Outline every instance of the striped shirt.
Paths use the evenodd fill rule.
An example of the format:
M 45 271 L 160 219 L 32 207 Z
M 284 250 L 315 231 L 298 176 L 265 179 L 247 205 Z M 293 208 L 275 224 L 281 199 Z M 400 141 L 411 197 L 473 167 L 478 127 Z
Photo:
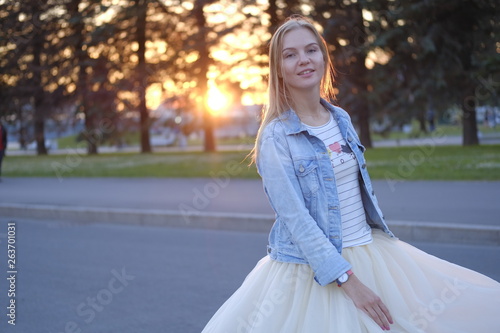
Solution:
M 328 123 L 320 126 L 313 126 L 305 125 L 314 135 L 324 142 L 330 157 L 335 176 L 336 183 L 340 206 L 342 225 L 342 236 L 343 248 L 364 245 L 372 242 L 372 238 L 371 229 L 367 223 L 361 196 L 358 175 L 360 169 L 354 154 L 342 136 L 338 125 L 336 121 L 330 113 L 330 119 Z

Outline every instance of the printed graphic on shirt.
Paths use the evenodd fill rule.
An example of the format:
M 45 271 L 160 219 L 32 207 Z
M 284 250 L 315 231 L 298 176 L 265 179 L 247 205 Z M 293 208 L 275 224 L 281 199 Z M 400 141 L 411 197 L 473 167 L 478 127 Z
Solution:
M 351 154 L 352 152 L 351 148 L 347 145 L 342 145 L 338 142 L 334 142 L 334 143 L 329 145 L 328 148 L 332 151 L 330 152 L 335 152 L 338 154 L 343 153 L 341 152 Z M 354 155 L 353 156 L 354 158 Z
M 307 126 L 314 135 L 324 142 L 327 149 L 334 172 L 340 208 L 342 224 L 342 235 L 343 247 L 347 247 L 367 244 L 372 242 L 371 229 L 367 223 L 364 208 L 361 197 L 360 187 L 358 178 L 359 168 L 358 162 L 354 153 L 343 137 L 336 121 L 332 116 L 330 120 L 327 124 L 317 127 Z
M 344 139 L 340 135 L 340 138 L 336 137 L 341 134 L 339 132 L 337 136 L 332 133 L 333 135 L 326 135 L 328 136 L 321 135 L 324 139 L 325 145 L 332 140 L 341 139 L 332 143 L 327 145 L 328 152 L 334 168 L 345 163 L 350 160 L 356 160 L 355 156 L 350 147 L 346 144 Z
M 348 145 L 341 145 L 342 151 L 345 153 L 352 154 L 354 158 L 354 155 L 351 149 Z
M 335 153 L 340 154 L 342 151 L 341 145 L 337 142 L 334 143 L 329 145 L 328 148 L 333 152 L 337 152 Z

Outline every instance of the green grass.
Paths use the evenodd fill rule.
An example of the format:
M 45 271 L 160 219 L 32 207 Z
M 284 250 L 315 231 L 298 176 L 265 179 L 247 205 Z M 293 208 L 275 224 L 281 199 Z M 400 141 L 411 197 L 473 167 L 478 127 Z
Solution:
M 86 142 L 82 140 L 78 142 L 78 134 L 62 137 L 57 139 L 58 149 L 75 149 L 81 147 L 86 148 Z M 139 136 L 139 132 L 129 132 L 124 134 L 123 141 L 128 145 L 138 145 L 140 141 Z M 102 144 L 107 146 L 112 145 L 108 140 Z
M 418 121 L 414 120 L 411 124 L 412 128 L 410 132 L 406 133 L 395 131 L 390 132 L 386 137 L 376 133 L 372 133 L 371 137 L 373 141 L 377 141 L 390 139 L 395 140 L 400 139 L 423 138 L 429 137 L 433 137 L 437 134 L 432 132 L 425 133 L 420 131 Z M 440 135 L 447 136 L 461 136 L 463 132 L 463 129 L 461 125 L 441 124 L 437 124 L 436 128 L 439 132 Z M 500 127 L 492 128 L 488 126 L 484 126 L 483 124 L 478 124 L 478 130 L 483 134 L 500 134 Z
M 57 139 L 58 147 L 59 149 L 76 148 L 78 145 L 78 143 L 76 139 L 77 137 L 77 135 L 70 135 L 72 136 L 68 136 L 62 137 Z
M 211 177 L 221 173 L 238 178 L 258 178 L 255 166 L 248 167 L 248 160 L 244 160 L 249 151 L 225 152 L 209 153 L 196 152 L 137 154 L 127 153 L 105 154 L 93 156 L 75 154 L 40 156 L 6 156 L 3 165 L 3 175 L 7 177 Z M 369 171 L 373 179 L 401 180 L 500 180 L 500 145 L 485 145 L 474 147 L 448 146 L 401 147 L 368 149 L 365 155 Z
M 186 153 L 118 154 L 106 154 L 91 156 L 76 154 L 40 156 L 7 156 L 4 160 L 3 175 L 7 177 L 208 177 L 221 172 L 227 172 L 230 176 L 241 178 L 256 177 L 255 167 L 248 167 L 248 162 L 243 160 L 248 152 L 225 152 L 221 153 Z
M 365 155 L 371 177 L 375 179 L 411 180 L 500 180 L 500 145 L 483 145 L 474 147 L 450 146 L 435 146 L 386 148 L 368 149 Z

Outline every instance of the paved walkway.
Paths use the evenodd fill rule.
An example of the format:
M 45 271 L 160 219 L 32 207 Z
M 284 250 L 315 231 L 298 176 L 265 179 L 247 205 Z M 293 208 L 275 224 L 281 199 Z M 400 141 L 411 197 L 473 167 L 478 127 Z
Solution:
M 67 178 L 60 180 L 56 178 L 4 178 L 0 186 L 0 216 L 7 217 L 57 219 L 66 219 L 90 223 L 98 222 L 155 225 L 268 232 L 273 220 L 273 212 L 264 193 L 260 180 L 234 179 L 222 177 L 189 179 L 175 178 Z M 500 244 L 500 182 L 478 182 L 412 181 L 390 184 L 385 181 L 374 181 L 374 188 L 389 225 L 404 240 Z

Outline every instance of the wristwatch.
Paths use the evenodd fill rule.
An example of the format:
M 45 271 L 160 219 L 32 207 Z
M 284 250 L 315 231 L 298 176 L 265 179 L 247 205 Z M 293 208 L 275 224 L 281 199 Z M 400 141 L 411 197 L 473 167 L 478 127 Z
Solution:
M 353 273 L 351 270 L 348 270 L 348 271 L 340 276 L 336 281 L 339 287 L 344 283 L 347 282 L 349 278 Z

